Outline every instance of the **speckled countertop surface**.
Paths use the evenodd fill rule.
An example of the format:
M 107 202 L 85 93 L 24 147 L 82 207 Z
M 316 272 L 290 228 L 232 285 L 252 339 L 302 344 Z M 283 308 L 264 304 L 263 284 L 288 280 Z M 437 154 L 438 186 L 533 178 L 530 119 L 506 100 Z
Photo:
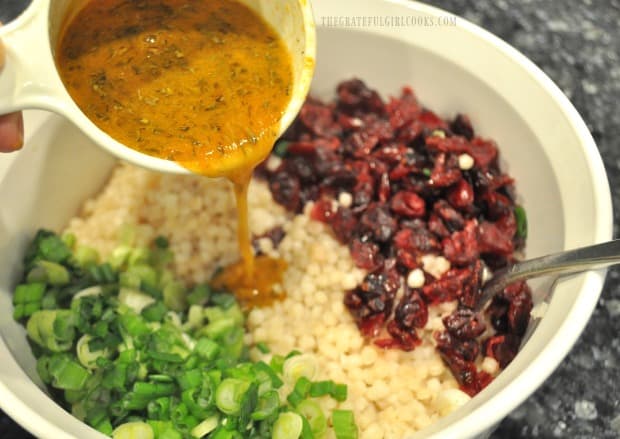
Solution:
M 482 26 L 507 41 L 528 56 L 554 80 L 571 100 L 585 120 L 597 143 L 607 170 L 614 200 L 615 235 L 619 237 L 620 214 L 620 102 L 620 0 L 429 0 L 427 2 L 461 16 Z M 535 394 L 505 419 L 491 437 L 495 439 L 514 438 L 620 438 L 620 269 L 611 269 L 601 299 L 587 328 L 577 344 L 559 368 Z M 30 436 L 0 411 L 0 438 L 24 438 Z M 27 4 L 29 0 L 0 0 L 0 20 L 6 22 Z

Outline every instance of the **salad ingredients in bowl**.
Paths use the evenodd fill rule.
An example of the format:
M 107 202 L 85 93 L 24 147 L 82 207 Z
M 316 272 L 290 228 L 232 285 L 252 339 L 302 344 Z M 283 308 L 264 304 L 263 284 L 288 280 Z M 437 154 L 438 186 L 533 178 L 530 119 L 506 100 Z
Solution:
M 65 249 L 65 260 L 26 257 L 26 278 L 15 299 L 19 318 L 23 288 L 45 288 L 37 293 L 65 297 L 65 310 L 37 310 L 26 322 L 30 339 L 51 352 L 38 326 L 65 323 L 62 352 L 73 352 L 72 367 L 80 368 L 79 389 L 64 389 L 54 376 L 58 353 L 38 358 L 44 383 L 65 390 L 64 399 L 74 413 L 101 432 L 124 431 L 128 421 L 147 423 L 157 437 L 163 434 L 153 422 L 166 421 L 166 427 L 186 436 L 212 427 L 205 437 L 219 437 L 218 428 L 241 428 L 242 437 L 272 433 L 281 416 L 293 423 L 311 405 L 327 420 L 317 437 L 342 434 L 333 414 L 351 417 L 350 428 L 362 437 L 398 437 L 417 431 L 459 407 L 487 386 L 516 355 L 532 306 L 531 292 L 523 282 L 505 288 L 483 315 L 473 312 L 485 274 L 514 260 L 516 250 L 523 247 L 525 235 L 524 210 L 515 204 L 513 179 L 500 170 L 498 149 L 492 141 L 477 137 L 466 115 L 445 121 L 421 105 L 410 88 L 387 101 L 357 78 L 339 84 L 335 101 L 326 104 L 311 97 L 302 108 L 299 118 L 276 146 L 275 154 L 262 165 L 249 193 L 255 252 L 285 263 L 277 300 L 268 304 L 245 300 L 228 308 L 216 304 L 233 300 L 231 295 L 207 294 L 211 289 L 223 289 L 221 268 L 239 256 L 235 238 L 234 199 L 226 182 L 189 176 L 159 175 L 127 165 L 119 165 L 104 190 L 70 223 L 66 233 L 78 240 L 74 257 Z M 183 383 L 188 370 L 237 379 L 245 368 L 252 379 L 266 364 L 276 368 L 271 373 L 300 374 L 286 391 L 264 385 L 262 390 L 277 393 L 284 405 L 274 404 L 274 415 L 258 423 L 249 423 L 263 393 L 250 394 L 242 412 L 251 417 L 240 420 L 218 405 L 218 380 L 206 390 Z M 46 281 L 45 269 L 66 263 L 62 294 L 51 283 L 43 287 L 36 280 Z M 216 358 L 206 358 L 195 350 L 204 344 L 219 343 Z M 153 405 L 162 397 L 172 412 L 152 418 Z M 208 402 L 214 394 L 213 405 L 192 411 L 188 395 Z M 302 355 L 289 358 L 280 371 L 277 361 L 298 350 Z M 135 369 L 128 377 L 118 370 L 127 362 Z M 93 323 L 77 334 L 83 314 Z M 188 418 L 176 419 L 174 410 L 186 410 Z M 253 392 L 251 379 L 239 392 Z M 119 234 L 130 244 L 117 247 Z M 104 254 L 108 264 L 95 260 L 98 253 Z

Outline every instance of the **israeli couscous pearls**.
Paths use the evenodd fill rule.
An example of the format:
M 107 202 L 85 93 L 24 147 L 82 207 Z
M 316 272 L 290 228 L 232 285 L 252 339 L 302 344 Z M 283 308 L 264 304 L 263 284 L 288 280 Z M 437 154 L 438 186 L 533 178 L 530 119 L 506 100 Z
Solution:
M 291 216 L 272 200 L 269 190 L 262 182 L 253 182 L 250 188 L 250 225 L 254 234 L 258 235 L 280 225 L 287 234 L 276 249 L 269 240 L 259 240 L 258 244 L 262 252 L 284 259 L 289 264 L 283 280 L 284 299 L 267 308 L 255 308 L 248 315 L 246 340 L 250 343 L 266 342 L 273 354 L 285 354 L 294 348 L 314 356 L 318 366 L 317 379 L 329 379 L 348 384 L 348 398 L 343 404 L 327 398 L 321 402 L 325 410 L 339 407 L 354 410 L 361 437 L 370 439 L 399 438 L 423 428 L 467 401 L 469 397 L 458 389 L 457 383 L 435 350 L 432 332 L 443 328 L 441 318 L 453 312 L 457 303 L 445 303 L 430 308 L 428 322 L 422 333 L 422 345 L 413 351 L 383 350 L 365 342 L 343 302 L 344 291 L 355 287 L 364 278 L 365 272 L 355 267 L 347 248 L 333 238 L 326 225 L 310 219 L 308 206 L 303 214 Z M 226 181 L 191 176 L 161 175 L 127 165 L 120 165 L 114 172 L 108 184 L 96 198 L 86 202 L 80 216 L 71 220 L 68 227 L 82 244 L 93 246 L 105 255 L 115 247 L 125 224 L 133 225 L 138 243 L 147 243 L 158 235 L 166 236 L 175 255 L 175 272 L 189 284 L 206 282 L 216 268 L 237 261 L 236 218 L 233 197 Z M 436 258 L 424 264 L 424 270 L 434 275 L 447 270 L 446 263 Z M 497 364 L 485 358 L 482 367 L 490 373 L 497 373 Z M 255 360 L 269 355 L 254 349 L 250 352 Z M 411 282 L 417 283 L 422 272 L 411 274 Z

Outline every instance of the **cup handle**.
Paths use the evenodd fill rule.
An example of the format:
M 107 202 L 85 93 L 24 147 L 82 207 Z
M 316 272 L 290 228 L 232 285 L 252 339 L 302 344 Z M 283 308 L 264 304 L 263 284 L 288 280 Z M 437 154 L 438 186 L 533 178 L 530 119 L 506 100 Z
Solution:
M 43 109 L 62 113 L 68 96 L 57 72 L 51 50 L 48 32 L 47 13 L 49 0 L 33 0 L 29 7 L 15 20 L 0 28 L 0 38 L 4 47 L 5 56 L 4 65 L 0 72 L 0 115 L 29 108 Z

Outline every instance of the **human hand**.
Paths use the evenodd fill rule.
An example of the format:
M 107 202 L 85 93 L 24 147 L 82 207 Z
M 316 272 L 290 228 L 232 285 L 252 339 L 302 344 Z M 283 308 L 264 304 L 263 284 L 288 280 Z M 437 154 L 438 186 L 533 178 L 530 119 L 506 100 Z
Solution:
M 21 111 L 4 115 L 0 115 L 0 153 L 5 152 L 11 152 L 20 149 L 23 145 L 24 134 L 23 121 L 23 117 Z M 0 72 L 4 65 L 5 58 L 4 47 L 0 40 Z

